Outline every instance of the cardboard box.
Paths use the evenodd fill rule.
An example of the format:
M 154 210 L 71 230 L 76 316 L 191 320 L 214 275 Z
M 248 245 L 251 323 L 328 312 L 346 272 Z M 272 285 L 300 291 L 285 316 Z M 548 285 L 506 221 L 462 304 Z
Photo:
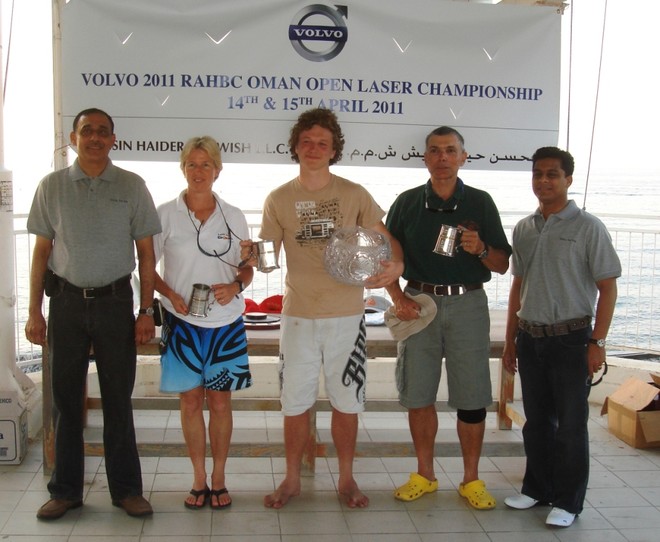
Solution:
M 638 448 L 645 448 L 660 447 L 660 374 L 651 374 L 653 381 L 648 383 L 636 378 L 632 377 L 627 380 L 613 393 L 605 399 L 601 414 L 608 413 L 608 425 L 610 432 L 631 446 Z
M 28 419 L 26 407 L 20 399 L 17 392 L 0 391 L 0 465 L 20 464 L 24 458 L 27 452 L 28 442 Z

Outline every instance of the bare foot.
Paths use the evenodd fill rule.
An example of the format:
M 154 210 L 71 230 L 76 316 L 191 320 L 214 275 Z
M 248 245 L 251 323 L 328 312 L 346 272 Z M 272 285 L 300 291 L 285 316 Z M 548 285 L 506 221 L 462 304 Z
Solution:
M 279 509 L 286 505 L 291 498 L 299 495 L 301 490 L 300 484 L 299 480 L 291 482 L 285 478 L 275 492 L 272 493 L 264 497 L 264 506 L 270 508 Z
M 345 500 L 347 505 L 351 508 L 366 508 L 369 504 L 369 499 L 359 488 L 353 478 L 348 484 L 339 483 L 339 493 Z

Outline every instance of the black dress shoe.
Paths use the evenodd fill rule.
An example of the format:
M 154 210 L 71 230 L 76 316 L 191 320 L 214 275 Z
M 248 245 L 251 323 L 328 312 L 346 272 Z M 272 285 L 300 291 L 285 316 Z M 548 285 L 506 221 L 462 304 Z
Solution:
M 153 510 L 149 502 L 141 495 L 134 496 L 130 496 L 119 500 L 113 500 L 112 504 L 125 510 L 129 516 L 140 517 L 153 514 Z
M 37 512 L 37 519 L 53 520 L 62 517 L 68 510 L 77 508 L 82 506 L 82 500 L 70 500 L 66 499 L 52 498 L 43 505 Z

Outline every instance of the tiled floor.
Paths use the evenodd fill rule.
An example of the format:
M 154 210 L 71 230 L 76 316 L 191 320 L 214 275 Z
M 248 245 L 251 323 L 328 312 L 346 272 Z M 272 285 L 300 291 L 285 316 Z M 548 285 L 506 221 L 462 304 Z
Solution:
M 416 468 L 413 458 L 361 458 L 356 461 L 356 479 L 372 500 L 368 510 L 350 510 L 336 496 L 337 459 L 318 458 L 316 475 L 303 479 L 303 494 L 280 511 L 264 509 L 261 498 L 281 481 L 284 464 L 283 458 L 229 458 L 227 481 L 234 502 L 230 509 L 221 511 L 188 511 L 181 505 L 191 481 L 191 470 L 188 458 L 146 457 L 142 459 L 145 493 L 156 509 L 152 518 L 132 519 L 110 504 L 102 458 L 87 458 L 85 506 L 52 523 L 36 520 L 35 510 L 48 498 L 42 467 L 41 442 L 33 443 L 21 466 L 0 466 L 0 540 L 4 542 L 59 542 L 70 541 L 101 542 L 140 541 L 179 542 L 242 541 L 387 542 L 391 541 L 506 542 L 530 541 L 657 542 L 660 538 L 660 450 L 635 450 L 608 434 L 605 421 L 594 406 L 591 421 L 591 475 L 585 510 L 570 529 L 550 529 L 543 524 L 548 508 L 515 511 L 505 508 L 502 499 L 520 489 L 525 458 L 500 455 L 481 458 L 481 475 L 499 502 L 495 510 L 474 512 L 455 491 L 462 474 L 460 457 L 437 457 L 436 462 L 440 491 L 408 504 L 393 499 L 392 491 Z M 281 440 L 281 417 L 278 413 L 236 412 L 234 441 Z M 409 437 L 404 413 L 374 413 L 361 416 L 360 440 L 376 441 L 407 441 Z M 174 441 L 181 438 L 178 412 L 163 411 L 135 412 L 140 439 Z M 489 417 L 487 443 L 500 439 L 505 442 L 521 441 L 519 428 L 509 432 L 495 429 L 495 421 Z M 451 414 L 442 414 L 439 441 L 455 441 L 454 420 Z M 328 416 L 320 412 L 318 422 L 321 439 L 328 439 Z M 98 420 L 91 413 L 88 439 L 98 432 Z

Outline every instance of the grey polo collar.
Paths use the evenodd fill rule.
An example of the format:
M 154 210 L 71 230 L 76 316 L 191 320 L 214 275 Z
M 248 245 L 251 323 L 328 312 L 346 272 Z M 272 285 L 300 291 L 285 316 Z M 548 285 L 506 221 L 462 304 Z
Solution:
M 75 181 L 80 180 L 91 179 L 80 167 L 77 157 L 75 161 L 70 168 L 70 178 Z M 116 179 L 116 173 L 115 168 L 110 159 L 107 165 L 103 172 L 96 178 L 106 181 L 112 181 Z

